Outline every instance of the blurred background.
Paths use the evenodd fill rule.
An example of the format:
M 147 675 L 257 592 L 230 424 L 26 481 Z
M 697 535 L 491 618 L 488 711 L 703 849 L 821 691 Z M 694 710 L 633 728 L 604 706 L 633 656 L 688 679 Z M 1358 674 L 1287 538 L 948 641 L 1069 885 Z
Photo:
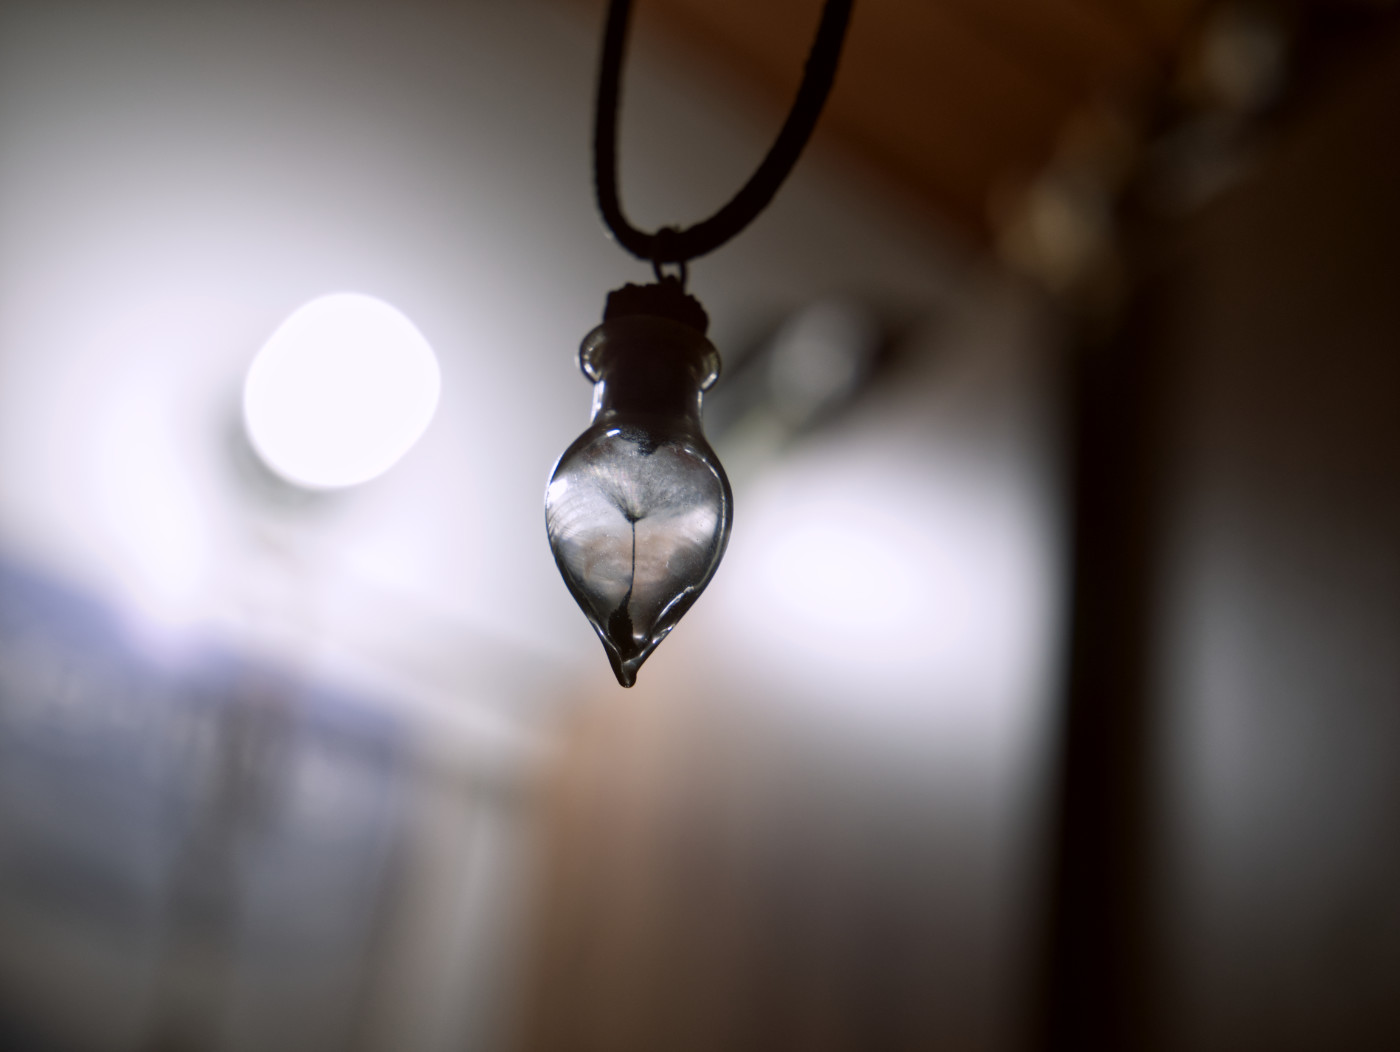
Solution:
M 557 574 L 544 537 L 541 494 L 554 460 L 587 423 L 590 393 L 574 358 L 609 289 L 650 274 L 608 240 L 593 210 L 589 142 L 602 3 L 592 0 L 313 2 L 0 1 L 0 1048 L 32 1052 L 252 1050 L 649 1050 L 1392 1049 L 1400 1038 L 1400 8 L 1357 0 L 861 0 L 819 135 L 775 203 L 743 236 L 690 268 L 726 372 L 706 402 L 706 426 L 736 488 L 730 553 L 705 595 L 624 692 Z M 782 121 L 820 10 L 819 0 L 637 0 L 621 124 L 622 200 L 639 227 L 703 219 L 745 180 Z M 347 291 L 373 298 L 419 341 L 419 414 L 361 485 L 296 482 L 245 424 L 245 377 L 305 304 Z M 393 386 L 367 380 L 372 410 Z

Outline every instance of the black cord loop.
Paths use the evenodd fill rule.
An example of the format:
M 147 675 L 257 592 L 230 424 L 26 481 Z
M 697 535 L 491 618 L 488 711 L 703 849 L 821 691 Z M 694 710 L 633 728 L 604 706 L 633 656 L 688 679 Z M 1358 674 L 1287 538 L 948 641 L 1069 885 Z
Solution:
M 652 262 L 659 276 L 661 264 L 680 263 L 683 284 L 686 262 L 715 250 L 745 228 L 770 202 L 794 166 L 814 128 L 833 83 L 851 11 L 853 0 L 827 0 L 807 62 L 799 91 L 780 132 L 761 164 L 740 191 L 714 215 L 685 229 L 665 227 L 651 234 L 635 229 L 622 212 L 617 185 L 617 120 L 621 75 L 631 4 L 630 0 L 611 0 L 606 20 L 596 106 L 594 137 L 594 172 L 597 201 L 605 223 L 620 244 L 638 258 Z
M 667 264 L 653 259 L 652 264 L 654 274 L 658 282 L 664 281 L 667 277 L 671 277 L 678 281 L 681 288 L 685 289 L 688 278 L 688 269 L 685 261 L 680 261 L 670 264 L 677 268 L 676 273 L 669 275 L 665 273 L 664 268 Z

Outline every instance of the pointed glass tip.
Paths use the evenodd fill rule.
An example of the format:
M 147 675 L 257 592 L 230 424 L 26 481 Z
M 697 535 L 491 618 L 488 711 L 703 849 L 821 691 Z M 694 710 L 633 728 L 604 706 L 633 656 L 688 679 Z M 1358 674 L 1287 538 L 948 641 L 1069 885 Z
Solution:
M 607 321 L 584 341 L 585 369 L 596 382 L 594 423 L 563 454 L 550 480 L 545 501 L 547 535 L 562 577 L 602 642 L 619 684 L 632 687 L 639 669 L 702 592 L 717 569 L 727 543 L 732 517 L 732 491 L 721 466 L 704 438 L 699 417 L 701 391 L 714 380 L 716 354 L 701 334 L 673 322 L 649 317 L 629 317 Z

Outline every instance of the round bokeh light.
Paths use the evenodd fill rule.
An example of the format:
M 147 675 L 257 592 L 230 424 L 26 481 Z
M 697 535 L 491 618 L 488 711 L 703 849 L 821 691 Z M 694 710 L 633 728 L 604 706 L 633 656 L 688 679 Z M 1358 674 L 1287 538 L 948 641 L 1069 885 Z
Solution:
M 432 419 L 441 389 L 438 363 L 426 339 L 403 313 L 381 300 L 364 294 L 339 293 L 320 297 L 299 308 L 282 323 L 254 359 L 244 385 L 243 412 L 250 443 L 269 468 L 287 481 L 309 489 L 336 489 L 363 483 L 387 471 L 418 441 Z

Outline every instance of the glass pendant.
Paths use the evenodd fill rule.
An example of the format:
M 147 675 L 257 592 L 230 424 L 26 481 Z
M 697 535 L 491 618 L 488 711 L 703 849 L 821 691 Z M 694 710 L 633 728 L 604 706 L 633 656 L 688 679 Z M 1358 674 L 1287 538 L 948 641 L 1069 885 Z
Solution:
M 595 385 L 591 426 L 564 452 L 553 472 L 545 497 L 546 527 L 554 557 L 567 586 L 600 637 L 619 683 L 630 688 L 638 669 L 699 596 L 712 577 L 724 553 L 732 521 L 732 495 L 728 479 L 703 434 L 700 415 L 703 392 L 717 379 L 721 359 L 704 335 L 708 320 L 698 302 L 684 293 L 678 280 L 668 277 L 650 286 L 627 286 L 609 295 L 603 323 L 586 336 L 580 349 L 580 368 Z

